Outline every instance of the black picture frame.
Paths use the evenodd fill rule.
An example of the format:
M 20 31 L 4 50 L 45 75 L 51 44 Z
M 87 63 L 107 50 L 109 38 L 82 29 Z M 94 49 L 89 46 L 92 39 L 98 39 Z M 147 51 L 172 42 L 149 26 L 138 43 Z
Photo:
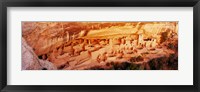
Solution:
M 67 91 L 76 92 L 87 91 L 108 92 L 112 91 L 119 92 L 200 92 L 200 84 L 199 86 L 200 80 L 200 72 L 199 74 L 200 69 L 199 56 L 198 56 L 200 52 L 199 48 L 200 44 L 199 40 L 200 32 L 200 0 L 97 0 L 99 1 L 91 0 L 3 0 L 1 1 L 0 2 L 0 35 L 0 90 L 3 92 L 27 92 L 25 91 L 31 92 L 40 91 L 44 92 L 59 91 Z M 70 7 L 89 7 L 87 6 L 95 7 L 149 7 L 193 7 L 193 40 L 193 62 L 194 60 L 193 69 L 193 85 L 140 85 L 117 85 L 119 86 L 111 85 L 107 86 L 103 85 L 86 85 L 88 86 L 79 85 L 75 86 L 71 85 L 64 86 L 58 85 L 54 85 L 50 86 L 46 85 L 38 86 L 40 85 L 7 85 L 7 7 Z

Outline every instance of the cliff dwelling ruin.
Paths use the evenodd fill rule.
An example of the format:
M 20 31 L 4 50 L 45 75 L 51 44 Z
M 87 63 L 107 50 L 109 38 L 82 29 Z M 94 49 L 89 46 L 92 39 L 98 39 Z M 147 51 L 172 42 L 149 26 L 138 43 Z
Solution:
M 22 70 L 178 70 L 178 22 L 22 22 Z

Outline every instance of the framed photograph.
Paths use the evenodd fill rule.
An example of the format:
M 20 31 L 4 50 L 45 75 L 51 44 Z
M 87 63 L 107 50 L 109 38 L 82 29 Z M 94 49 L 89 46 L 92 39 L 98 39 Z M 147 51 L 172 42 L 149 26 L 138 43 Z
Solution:
M 119 92 L 123 91 L 132 92 L 145 92 L 149 91 L 156 92 L 199 92 L 199 46 L 199 16 L 200 4 L 199 0 L 122 0 L 101 0 L 97 1 L 89 0 L 46 0 L 48 1 L 36 0 L 29 1 L 21 0 L 5 0 L 0 2 L 0 26 L 1 30 L 0 35 L 0 50 L 1 54 L 0 57 L 1 73 L 0 87 L 2 92 L 45 91 L 73 91 L 77 92 L 84 91 L 114 91 Z

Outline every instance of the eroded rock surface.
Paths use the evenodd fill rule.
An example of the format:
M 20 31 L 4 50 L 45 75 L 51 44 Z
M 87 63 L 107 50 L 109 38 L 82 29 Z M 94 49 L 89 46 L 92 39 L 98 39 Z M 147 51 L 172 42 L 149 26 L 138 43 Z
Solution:
M 38 70 L 42 69 L 42 67 L 39 62 L 38 58 L 33 51 L 32 48 L 27 45 L 26 41 L 22 38 L 22 69 L 25 70 Z
M 43 60 L 38 59 L 38 57 L 34 52 L 30 46 L 28 46 L 28 45 L 24 39 L 23 37 L 22 39 L 22 70 L 39 70 L 44 69 L 53 70 L 57 69 L 51 62 Z

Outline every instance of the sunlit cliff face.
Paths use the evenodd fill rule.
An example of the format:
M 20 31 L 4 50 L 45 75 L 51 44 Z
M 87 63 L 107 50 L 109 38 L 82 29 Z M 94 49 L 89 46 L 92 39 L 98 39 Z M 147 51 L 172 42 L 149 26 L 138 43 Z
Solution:
M 113 69 L 113 66 L 119 66 L 120 68 L 139 69 L 177 69 L 178 55 L 178 22 L 22 22 L 22 37 L 26 40 L 27 44 L 31 47 L 39 59 L 46 60 L 53 63 L 58 69 Z M 132 64 L 125 67 L 123 63 L 130 63 Z M 131 65 L 133 64 L 137 66 L 133 68 Z

